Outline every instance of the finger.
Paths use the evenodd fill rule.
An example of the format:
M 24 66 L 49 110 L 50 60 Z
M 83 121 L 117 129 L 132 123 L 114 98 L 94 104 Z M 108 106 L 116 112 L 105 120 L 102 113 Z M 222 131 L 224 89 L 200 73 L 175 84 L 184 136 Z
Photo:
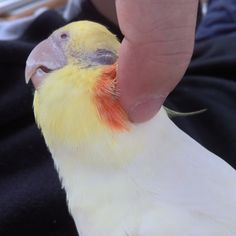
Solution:
M 147 18 L 145 23 L 136 24 L 137 22 L 132 23 L 133 17 L 137 20 L 137 12 L 130 12 L 130 16 L 124 13 L 125 9 L 120 6 L 123 0 L 117 0 L 118 5 L 117 8 L 118 18 L 125 37 L 122 43 L 119 56 L 118 79 L 118 83 L 121 93 L 121 101 L 131 120 L 135 122 L 143 122 L 153 117 L 159 110 L 165 99 L 181 79 L 189 63 L 193 49 L 194 36 L 197 7 L 197 1 L 188 1 L 192 3 L 184 5 L 183 0 L 183 12 L 172 9 L 173 17 L 166 17 L 169 10 L 169 5 L 164 7 L 164 1 L 156 1 L 163 3 L 160 5 L 167 13 L 157 17 L 161 23 L 156 22 L 157 28 L 149 26 L 153 19 L 149 20 Z M 125 4 L 128 8 L 135 2 L 131 0 L 127 0 Z M 139 11 L 137 3 L 135 9 Z M 192 14 L 186 16 L 181 13 Z M 119 14 L 119 10 L 124 10 Z M 153 16 L 143 16 L 148 18 Z M 157 6 L 150 5 L 152 8 Z M 172 1 L 176 3 L 180 1 Z M 168 3 L 171 1 L 165 1 Z

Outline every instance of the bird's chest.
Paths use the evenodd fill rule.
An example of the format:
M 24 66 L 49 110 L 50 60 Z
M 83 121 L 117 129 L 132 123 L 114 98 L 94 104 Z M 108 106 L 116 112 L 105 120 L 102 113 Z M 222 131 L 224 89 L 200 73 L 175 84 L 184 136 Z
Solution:
M 135 227 L 140 224 L 140 215 L 142 214 L 143 208 L 150 204 L 150 201 L 145 201 L 145 196 L 130 178 L 120 171 L 108 170 L 99 170 L 84 167 L 77 169 L 77 173 L 71 173 L 71 180 L 62 180 L 67 193 L 68 204 L 71 212 L 74 219 L 80 235 L 120 235 L 128 225 L 130 227 Z
M 75 168 L 71 168 L 62 182 L 66 190 L 69 208 L 79 232 L 80 236 L 103 236 L 110 235 L 114 236 L 139 235 L 143 235 L 158 236 L 157 232 L 172 232 L 164 235 L 171 236 L 173 232 L 178 232 L 183 218 L 188 219 L 188 214 L 182 212 L 180 218 L 178 209 L 172 206 L 168 206 L 163 202 L 158 200 L 158 196 L 147 191 L 143 188 L 127 173 L 121 170 L 93 168 L 84 166 Z M 174 223 L 169 231 L 169 224 L 170 220 Z M 182 234 L 175 234 L 179 236 Z

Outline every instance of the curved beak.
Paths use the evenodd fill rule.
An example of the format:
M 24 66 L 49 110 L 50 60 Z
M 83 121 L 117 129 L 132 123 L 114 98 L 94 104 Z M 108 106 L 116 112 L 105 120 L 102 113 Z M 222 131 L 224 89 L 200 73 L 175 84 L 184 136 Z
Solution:
M 25 79 L 27 84 L 31 79 L 35 88 L 37 89 L 45 78 L 46 78 L 47 74 L 55 70 L 63 67 L 67 63 L 65 55 L 62 47 L 56 41 L 56 40 L 51 37 L 48 38 L 40 43 L 33 49 L 28 58 L 26 62 L 25 75 Z

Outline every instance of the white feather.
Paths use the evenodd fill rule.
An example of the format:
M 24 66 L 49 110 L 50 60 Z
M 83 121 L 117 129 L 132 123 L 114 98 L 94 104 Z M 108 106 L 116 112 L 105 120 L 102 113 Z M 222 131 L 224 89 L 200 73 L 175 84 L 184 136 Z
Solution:
M 220 158 L 208 151 L 174 125 L 162 109 L 155 118 L 143 124 L 133 126 L 130 132 L 115 134 L 112 138 L 110 133 L 104 134 L 101 138 L 96 137 L 88 143 L 82 144 L 75 149 L 63 146 L 51 148 L 52 154 L 66 190 L 69 206 L 79 232 L 80 236 L 208 236 L 236 236 L 236 171 Z

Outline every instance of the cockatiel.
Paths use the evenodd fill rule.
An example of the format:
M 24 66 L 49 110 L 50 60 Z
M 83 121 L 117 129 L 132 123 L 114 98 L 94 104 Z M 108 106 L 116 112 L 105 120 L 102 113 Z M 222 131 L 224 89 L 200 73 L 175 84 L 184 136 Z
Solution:
M 80 236 L 236 236 L 236 171 L 224 161 L 204 148 L 183 132 L 168 118 L 166 111 L 162 108 L 154 118 L 147 122 L 140 124 L 134 124 L 130 122 L 126 113 L 120 104 L 116 73 L 119 43 L 115 36 L 104 27 L 96 23 L 83 21 L 72 23 L 55 31 L 50 37 L 38 45 L 31 53 L 27 61 L 26 72 L 27 83 L 31 78 L 36 89 L 34 99 L 34 111 L 36 120 L 42 132 L 53 158 L 67 196 L 69 208 L 76 224 Z

